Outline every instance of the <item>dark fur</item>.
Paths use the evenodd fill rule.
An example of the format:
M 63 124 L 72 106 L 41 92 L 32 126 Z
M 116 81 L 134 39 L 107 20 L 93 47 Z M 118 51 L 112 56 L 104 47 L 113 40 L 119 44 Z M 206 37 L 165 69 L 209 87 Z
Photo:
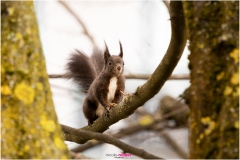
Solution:
M 73 78 L 75 82 L 79 84 L 83 92 L 87 93 L 86 97 L 83 104 L 83 111 L 85 116 L 88 120 L 88 124 L 90 125 L 99 117 L 96 113 L 99 103 L 105 108 L 105 115 L 109 116 L 109 110 L 111 106 L 110 103 L 120 103 L 124 97 L 120 91 L 124 92 L 125 86 L 125 79 L 123 75 L 124 63 L 122 59 L 123 55 L 121 43 L 120 44 L 120 54 L 117 56 L 111 56 L 108 50 L 107 45 L 104 54 L 98 50 L 94 50 L 94 51 L 90 58 L 83 53 L 79 51 L 77 51 L 71 55 L 70 60 L 66 67 L 67 71 L 68 78 Z M 113 100 L 108 101 L 108 96 L 110 79 L 114 77 L 118 78 L 117 79 L 117 86 Z
M 91 63 L 91 61 L 87 55 L 77 50 L 75 50 L 75 52 L 71 54 L 69 61 L 66 66 L 67 74 L 67 78 L 69 79 L 73 79 L 74 82 L 77 83 L 81 90 L 86 94 L 90 86 L 96 77 L 97 76 L 97 72 L 95 71 L 94 67 Z M 85 74 L 86 73 L 88 74 Z

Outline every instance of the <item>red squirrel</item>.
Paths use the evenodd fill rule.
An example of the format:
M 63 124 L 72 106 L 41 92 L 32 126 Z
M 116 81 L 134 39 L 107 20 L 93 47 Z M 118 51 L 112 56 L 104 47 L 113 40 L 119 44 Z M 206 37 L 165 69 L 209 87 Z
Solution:
M 103 52 L 97 49 L 95 49 L 90 57 L 83 53 L 77 50 L 71 55 L 69 61 L 66 66 L 67 73 L 67 77 L 73 79 L 80 87 L 83 92 L 86 93 L 86 97 L 83 103 L 83 112 L 85 116 L 88 121 L 88 125 L 92 125 L 95 120 L 102 115 L 109 116 L 109 111 L 112 106 L 121 102 L 123 98 L 123 94 L 125 87 L 125 79 L 123 75 L 124 67 L 123 54 L 121 42 L 119 42 L 120 48 L 120 53 L 118 56 L 114 55 L 110 55 L 110 54 L 107 46 L 105 42 L 105 51 Z

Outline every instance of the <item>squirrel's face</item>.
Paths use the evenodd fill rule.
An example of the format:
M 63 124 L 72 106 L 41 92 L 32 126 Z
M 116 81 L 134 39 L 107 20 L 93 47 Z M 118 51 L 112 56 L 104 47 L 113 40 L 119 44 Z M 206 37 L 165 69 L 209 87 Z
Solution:
M 108 59 L 106 64 L 105 65 L 105 71 L 108 73 L 110 73 L 110 75 L 117 76 L 117 77 L 122 75 L 124 70 L 124 63 L 121 57 L 119 56 L 110 56 Z

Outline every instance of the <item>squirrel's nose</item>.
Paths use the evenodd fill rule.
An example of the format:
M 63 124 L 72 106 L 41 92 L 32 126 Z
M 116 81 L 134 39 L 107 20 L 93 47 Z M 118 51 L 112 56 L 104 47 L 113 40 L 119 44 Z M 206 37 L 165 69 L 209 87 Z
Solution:
M 119 65 L 117 68 L 120 72 L 121 68 Z

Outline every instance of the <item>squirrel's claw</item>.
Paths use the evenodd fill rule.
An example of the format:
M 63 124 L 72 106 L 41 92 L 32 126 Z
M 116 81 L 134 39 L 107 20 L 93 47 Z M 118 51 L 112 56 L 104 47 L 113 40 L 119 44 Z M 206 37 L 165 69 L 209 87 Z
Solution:
M 122 91 L 120 91 L 121 94 L 125 96 L 125 93 Z
M 114 103 L 109 103 L 108 108 L 107 106 L 104 114 L 106 117 L 109 117 L 109 111 L 111 108 L 112 107 L 117 104 Z
M 108 109 L 104 111 L 106 112 L 103 114 L 107 117 L 109 117 L 109 110 Z
M 117 104 L 115 103 L 109 103 L 110 108 L 109 109 L 115 105 Z

